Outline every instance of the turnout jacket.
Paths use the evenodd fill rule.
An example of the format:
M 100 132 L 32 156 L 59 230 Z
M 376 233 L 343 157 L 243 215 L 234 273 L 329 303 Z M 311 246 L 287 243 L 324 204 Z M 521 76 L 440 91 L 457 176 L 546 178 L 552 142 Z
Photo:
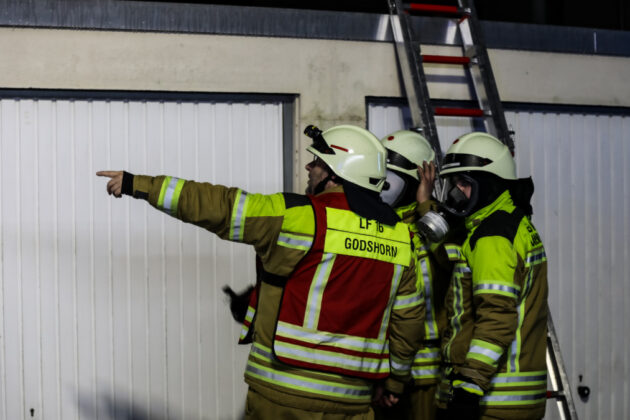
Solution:
M 426 213 L 433 203 L 429 201 L 421 207 L 415 202 L 409 205 L 397 208 L 396 211 L 403 222 L 407 224 L 413 234 L 414 254 L 416 269 L 416 288 L 423 292 L 425 300 L 425 312 L 422 342 L 420 349 L 415 355 L 412 370 L 413 383 L 420 386 L 431 385 L 439 383 L 440 373 L 440 338 L 446 325 L 446 310 L 444 302 L 449 280 L 448 276 L 438 269 L 433 254 L 428 245 L 423 242 L 415 223 L 421 214 Z
M 547 378 L 546 365 L 547 305 L 547 258 L 539 235 L 527 216 L 514 205 L 509 192 L 505 191 L 491 204 L 466 218 L 467 237 L 462 246 L 446 245 L 446 251 L 455 265 L 447 298 L 448 324 L 442 343 L 442 355 L 446 365 L 443 380 L 438 388 L 438 405 L 445 407 L 453 388 L 459 387 L 481 396 L 482 414 L 505 419 L 542 419 L 545 410 Z
M 133 176 L 133 197 L 147 199 L 151 205 L 185 222 L 192 223 L 215 233 L 221 238 L 253 245 L 262 266 L 262 280 L 256 292 L 257 305 L 248 309 L 245 325 L 253 325 L 252 344 L 244 378 L 251 388 L 274 402 L 307 410 L 346 413 L 367 411 L 371 400 L 373 379 L 389 374 L 385 387 L 394 392 L 401 392 L 405 381 L 409 381 L 412 359 L 418 348 L 424 313 L 424 297 L 415 289 L 414 264 L 407 247 L 407 261 L 403 261 L 405 247 L 409 246 L 409 232 L 404 228 L 407 244 L 401 246 L 392 261 L 393 250 L 382 244 L 363 247 L 355 223 L 378 229 L 376 222 L 366 220 L 349 211 L 342 187 L 337 187 L 314 197 L 285 193 L 267 195 L 251 194 L 239 189 L 163 176 Z M 363 312 L 349 312 L 357 309 L 352 299 L 359 300 L 359 294 L 368 293 L 375 282 L 389 285 L 386 298 L 376 297 L 383 310 L 375 336 L 369 336 L 373 331 L 369 327 L 350 329 L 363 320 Z M 340 282 L 322 285 L 313 280 L 310 289 L 304 286 L 310 273 L 316 279 L 338 277 L 354 272 L 360 259 L 367 259 L 379 273 L 389 273 L 390 278 L 371 278 L 369 272 L 360 271 L 361 276 L 351 276 L 354 285 L 363 284 L 363 289 L 354 290 L 355 297 L 345 292 L 339 294 L 343 300 L 336 302 L 327 287 L 340 287 Z M 366 252 L 363 257 L 343 255 L 350 236 L 350 249 L 356 241 L 356 252 Z M 400 239 L 400 225 L 385 228 L 392 238 Z M 318 291 L 319 304 L 312 305 L 312 295 L 306 295 L 312 288 Z M 292 281 L 299 277 L 301 290 L 295 293 Z M 359 307 L 369 319 L 378 319 L 374 313 Z M 344 219 L 353 223 L 353 229 L 343 229 Z M 347 369 L 339 369 L 335 361 L 341 359 Z M 313 316 L 299 319 L 300 310 Z M 320 264 L 310 258 L 315 254 L 319 255 Z M 366 354 L 375 348 L 373 361 Z M 326 266 L 327 256 L 336 260 Z M 288 301 L 283 295 L 290 292 L 292 298 Z M 326 230 L 322 222 L 334 225 Z M 335 228 L 341 236 L 330 234 Z M 379 235 L 366 230 L 367 234 Z M 391 359 L 391 370 L 387 363 Z

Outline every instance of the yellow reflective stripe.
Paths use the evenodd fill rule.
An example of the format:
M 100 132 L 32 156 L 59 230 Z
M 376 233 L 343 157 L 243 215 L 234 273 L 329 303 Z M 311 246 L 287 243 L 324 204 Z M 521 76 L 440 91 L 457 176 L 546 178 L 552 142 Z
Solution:
M 483 280 L 475 283 L 473 289 L 473 295 L 486 294 L 497 294 L 508 297 L 518 299 L 521 291 L 521 288 L 513 283 L 506 282 L 498 280 Z
M 438 329 L 435 314 L 435 310 L 432 304 L 432 280 L 427 258 L 422 258 L 418 260 L 420 265 L 416 267 L 417 281 L 419 286 L 424 285 L 425 309 L 426 316 L 425 317 L 425 338 L 429 340 L 438 338 Z
M 236 195 L 233 207 L 230 228 L 230 232 L 229 239 L 233 241 L 242 241 L 243 239 L 245 218 L 246 218 L 247 202 L 247 197 L 248 195 L 245 191 L 238 189 Z
M 255 313 L 255 309 L 253 307 L 249 306 L 248 307 L 247 312 L 245 318 L 246 321 L 250 323 L 253 319 Z M 242 326 L 241 330 L 240 339 L 244 339 L 247 335 L 249 331 L 250 327 L 244 323 Z
M 534 372 L 519 372 L 499 373 L 495 375 L 491 382 L 493 388 L 519 387 L 532 386 L 541 386 L 546 387 L 547 381 L 547 371 L 536 371 Z
M 398 296 L 396 297 L 393 308 L 395 310 L 399 310 L 410 307 L 416 306 L 422 303 L 424 299 L 422 293 L 418 291 L 410 295 Z
M 537 390 L 504 391 L 490 391 L 480 399 L 480 404 L 490 406 L 503 406 L 526 405 L 544 404 L 546 400 L 546 389 L 541 389 Z
M 168 214 L 175 216 L 177 211 L 177 207 L 180 195 L 185 182 L 185 180 L 174 177 L 166 176 L 162 184 L 159 197 L 158 196 L 157 208 Z
M 310 250 L 313 242 L 313 236 L 301 235 L 285 232 L 281 232 L 278 237 L 277 244 L 284 247 L 296 249 L 306 251 Z
M 451 346 L 462 328 L 461 319 L 464 313 L 463 302 L 463 287 L 462 282 L 463 274 L 466 269 L 470 271 L 469 267 L 462 263 L 457 263 L 454 269 L 452 277 L 453 299 L 452 305 L 453 315 L 450 322 L 452 330 L 452 334 L 445 348 L 446 358 L 450 360 Z
M 327 229 L 324 247 L 324 252 L 374 259 L 382 261 L 406 266 L 410 264 L 411 254 L 410 239 L 407 225 L 400 223 L 393 227 L 362 218 L 349 211 L 332 208 L 326 208 L 327 216 Z
M 390 293 L 388 303 L 381 322 L 381 326 L 378 337 L 382 340 L 386 340 L 385 339 L 389 325 L 389 321 L 391 314 L 391 310 L 401 279 L 404 269 L 402 265 L 395 265 L 394 270 L 393 277 L 391 282 Z
M 304 325 L 306 328 L 315 329 L 318 324 L 321 307 L 321 303 L 325 287 L 329 279 L 330 275 L 336 256 L 333 254 L 326 253 L 322 255 L 322 260 L 318 265 L 309 292 L 304 320 Z
M 391 373 L 401 376 L 404 376 L 410 373 L 413 361 L 414 360 L 408 359 L 403 359 L 393 356 L 395 355 L 390 355 L 390 361 Z
M 453 383 L 453 388 L 459 388 L 463 389 L 468 392 L 472 393 L 479 396 L 483 396 L 484 393 L 482 389 L 477 385 L 473 383 L 467 382 L 460 380 L 454 380 Z
M 462 259 L 461 252 L 461 247 L 454 245 L 444 245 L 448 257 L 450 261 L 457 261 Z
M 369 401 L 370 399 L 372 390 L 370 386 L 355 386 L 334 382 L 329 382 L 308 377 L 279 371 L 259 364 L 251 360 L 248 360 L 245 375 L 285 388 L 289 388 L 299 390 L 304 392 L 328 396 L 348 398 L 360 401 Z
M 340 368 L 347 370 L 354 371 L 377 373 L 384 373 L 390 370 L 388 358 L 371 358 L 364 356 L 356 356 L 320 349 L 312 349 L 276 340 L 274 343 L 274 351 L 277 356 L 324 366 Z
M 425 366 L 421 368 L 412 367 L 411 374 L 414 379 L 431 379 L 440 377 L 440 372 L 439 365 L 435 366 Z
M 386 341 L 381 339 L 371 339 L 346 335 L 342 335 L 321 331 L 317 331 L 296 326 L 282 321 L 278 321 L 276 329 L 276 334 L 280 337 L 290 338 L 309 343 L 316 344 L 326 344 L 324 345 L 350 350 L 380 354 L 388 352 L 388 346 Z
M 415 358 L 415 363 L 426 363 L 432 361 L 436 361 L 440 360 L 439 348 L 427 348 L 421 350 L 416 353 Z
M 534 265 L 540 264 L 543 262 L 547 261 L 546 253 L 543 247 L 536 249 L 527 254 L 525 261 L 525 267 L 529 268 Z
M 496 368 L 498 365 L 498 361 L 501 357 L 504 351 L 501 347 L 485 341 L 477 339 L 473 339 L 466 357 L 468 359 L 473 359 Z

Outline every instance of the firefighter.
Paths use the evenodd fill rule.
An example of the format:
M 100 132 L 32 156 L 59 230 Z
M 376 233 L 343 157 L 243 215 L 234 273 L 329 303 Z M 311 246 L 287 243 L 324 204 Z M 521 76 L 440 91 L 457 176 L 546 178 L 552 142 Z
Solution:
M 97 175 L 109 177 L 107 191 L 117 197 L 123 194 L 147 200 L 153 206 L 180 220 L 195 224 L 217 234 L 221 238 L 253 245 L 262 265 L 262 279 L 254 312 L 253 341 L 245 372 L 245 380 L 249 387 L 246 406 L 246 419 L 298 418 L 303 419 L 370 419 L 374 416 L 370 404 L 374 383 L 387 376 L 384 400 L 395 401 L 409 377 L 412 361 L 420 343 L 424 312 L 424 296 L 415 289 L 414 267 L 409 231 L 392 209 L 380 200 L 379 194 L 385 181 L 385 149 L 371 133 L 357 126 L 339 125 L 323 132 L 310 125 L 304 132 L 314 140 L 308 150 L 316 157 L 307 166 L 309 195 L 282 193 L 269 195 L 251 194 L 239 189 L 163 176 L 151 177 L 113 171 L 98 171 Z
M 387 182 L 381 194 L 382 200 L 391 205 L 413 233 L 414 249 L 414 256 L 416 260 L 416 288 L 425 292 L 425 322 L 423 328 L 423 340 L 421 348 L 415 357 L 412 369 L 413 384 L 406 390 L 401 403 L 389 409 L 378 410 L 383 418 L 411 419 L 434 419 L 436 410 L 435 401 L 435 390 L 439 380 L 440 350 L 439 336 L 446 323 L 446 316 L 444 301 L 449 277 L 436 270 L 436 264 L 425 240 L 419 233 L 416 223 L 419 219 L 434 203 L 431 199 L 432 185 L 435 177 L 434 152 L 427 140 L 417 132 L 408 130 L 400 130 L 382 138 L 381 142 L 388 152 L 387 165 Z
M 451 214 L 464 219 L 467 235 L 461 247 L 451 246 L 446 250 L 456 263 L 446 299 L 448 322 L 442 343 L 443 376 L 437 390 L 438 419 L 540 419 L 544 416 L 547 379 L 546 372 L 547 296 L 547 260 L 542 242 L 530 219 L 532 212 L 530 201 L 534 189 L 531 178 L 517 179 L 514 160 L 509 149 L 496 138 L 486 133 L 473 132 L 456 139 L 445 155 L 440 175 L 444 180 L 443 208 Z

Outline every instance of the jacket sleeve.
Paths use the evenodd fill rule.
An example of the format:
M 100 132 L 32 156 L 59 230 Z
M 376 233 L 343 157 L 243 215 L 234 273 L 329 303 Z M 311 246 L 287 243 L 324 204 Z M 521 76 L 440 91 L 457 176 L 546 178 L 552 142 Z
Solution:
M 475 309 L 475 325 L 472 339 L 464 364 L 460 369 L 460 374 L 472 380 L 473 384 L 460 384 L 468 391 L 481 395 L 489 389 L 491 381 L 497 370 L 500 359 L 504 356 L 515 337 L 518 323 L 517 305 L 521 289 L 517 274 L 519 258 L 512 244 L 508 239 L 498 236 L 489 236 L 479 239 L 469 257 L 469 263 L 472 270 L 473 294 L 473 301 Z
M 403 392 L 405 383 L 411 381 L 411 369 L 415 355 L 419 349 L 422 341 L 424 331 L 425 305 L 424 292 L 416 287 L 415 262 L 413 258 L 411 265 L 404 270 L 393 306 L 390 324 L 390 375 L 386 381 L 385 388 L 389 391 L 399 394 Z
M 281 275 L 288 273 L 310 247 L 308 243 L 301 249 L 290 249 L 286 247 L 286 252 L 276 252 L 278 246 L 283 245 L 281 235 L 283 228 L 293 220 L 285 220 L 287 210 L 283 193 L 268 195 L 248 193 L 241 189 L 191 181 L 168 176 L 153 177 L 140 175 L 134 175 L 132 196 L 146 200 L 154 207 L 182 221 L 193 224 L 212 232 L 224 239 L 253 245 L 266 269 L 275 257 L 273 273 Z M 302 219 L 309 220 L 308 215 Z M 306 240 L 310 236 L 305 234 Z M 315 220 L 311 215 L 310 220 Z

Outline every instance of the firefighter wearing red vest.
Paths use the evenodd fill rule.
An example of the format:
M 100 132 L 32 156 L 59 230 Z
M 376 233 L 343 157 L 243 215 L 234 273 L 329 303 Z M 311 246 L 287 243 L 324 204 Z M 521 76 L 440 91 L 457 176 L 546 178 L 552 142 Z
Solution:
M 180 220 L 198 225 L 225 239 L 253 245 L 260 260 L 262 272 L 256 307 L 250 308 L 246 318 L 253 327 L 253 340 L 244 378 L 249 386 L 246 408 L 247 419 L 310 418 L 372 419 L 374 414 L 370 406 L 374 382 L 386 378 L 386 400 L 394 401 L 409 379 L 414 356 L 420 345 L 424 320 L 424 295 L 415 288 L 415 270 L 409 231 L 392 209 L 380 200 L 379 194 L 385 181 L 385 150 L 376 137 L 358 126 L 341 125 L 322 132 L 311 125 L 305 131 L 314 141 L 308 149 L 316 158 L 305 167 L 309 171 L 307 195 L 280 193 L 268 195 L 254 194 L 239 189 L 163 176 L 152 177 L 112 171 L 98 171 L 97 175 L 110 177 L 107 187 L 108 193 L 118 196 L 125 194 L 148 201 L 153 206 Z
M 411 130 L 400 130 L 382 138 L 381 142 L 388 152 L 386 185 L 381 193 L 382 200 L 391 205 L 413 233 L 414 249 L 414 257 L 416 261 L 416 288 L 425 292 L 425 322 L 423 328 L 423 340 L 421 348 L 416 354 L 412 368 L 413 383 L 409 386 L 399 404 L 380 413 L 382 418 L 413 419 L 434 419 L 436 411 L 435 398 L 436 385 L 439 381 L 440 351 L 440 335 L 446 324 L 446 314 L 444 300 L 448 284 L 448 276 L 438 271 L 432 254 L 428 248 L 428 244 L 418 231 L 416 223 L 423 214 L 429 210 L 434 203 L 430 198 L 435 174 L 434 158 L 435 154 L 428 141 L 419 133 Z
M 461 247 L 450 243 L 445 249 L 455 266 L 446 299 L 448 322 L 442 343 L 443 379 L 438 387 L 438 419 L 513 419 L 536 420 L 544 417 L 546 398 L 547 277 L 547 258 L 539 235 L 530 220 L 532 212 L 530 201 L 534 189 L 531 178 L 517 179 L 514 161 L 509 149 L 496 138 L 486 133 L 474 132 L 458 138 L 446 152 L 440 175 L 445 180 L 442 210 L 465 221 L 467 235 Z

